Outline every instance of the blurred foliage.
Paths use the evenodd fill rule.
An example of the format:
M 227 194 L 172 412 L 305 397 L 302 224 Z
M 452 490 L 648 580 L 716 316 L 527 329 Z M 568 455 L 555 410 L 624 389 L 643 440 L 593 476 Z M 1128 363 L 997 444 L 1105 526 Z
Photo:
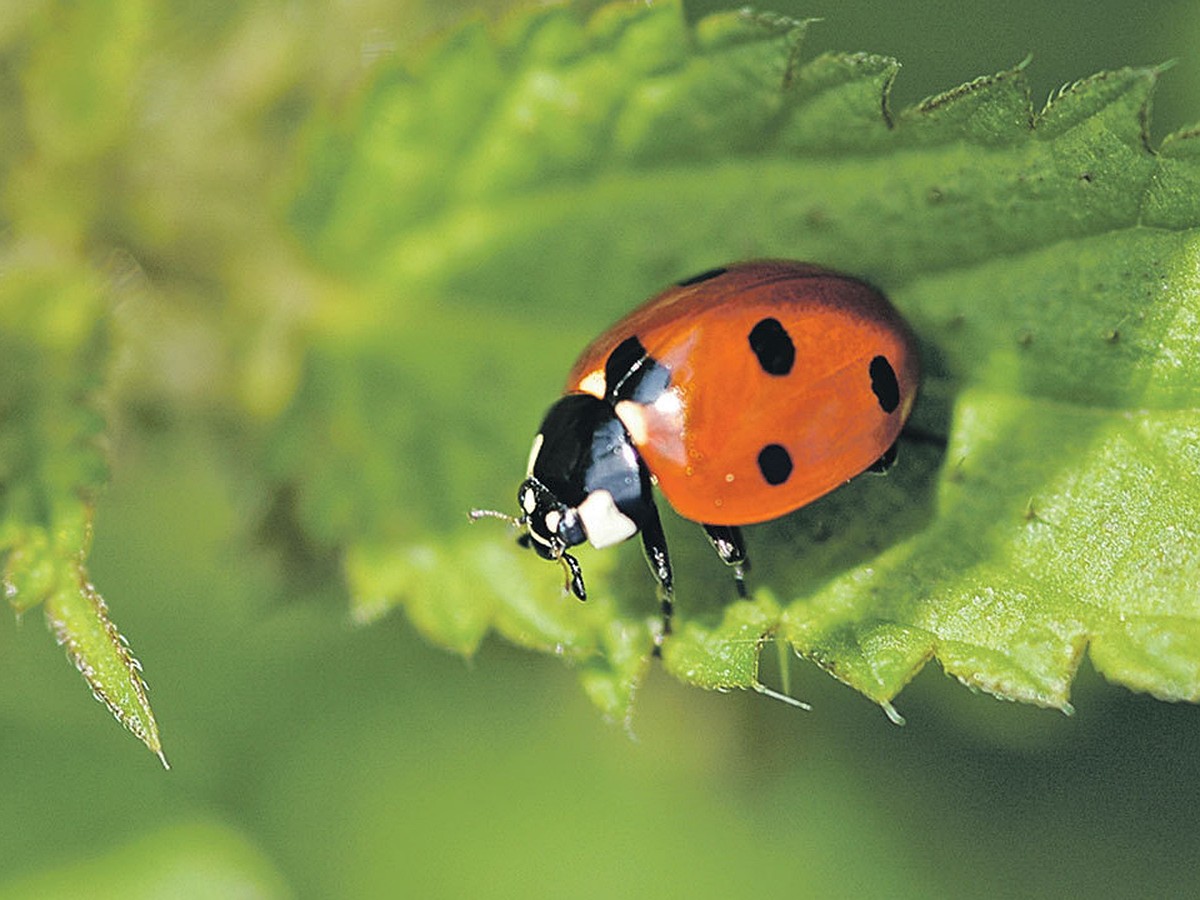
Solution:
M 11 900 L 22 897 L 43 899 L 88 897 L 92 900 L 127 900 L 132 897 L 159 898 L 228 898 L 233 897 L 280 898 L 292 895 L 283 881 L 267 861 L 238 835 L 217 824 L 203 821 L 161 830 L 101 858 L 76 863 L 9 883 L 2 894 Z
M 594 700 L 620 716 L 643 678 L 653 601 L 635 549 L 585 559 L 597 602 L 564 602 L 555 571 L 523 557 L 499 533 L 462 524 L 465 506 L 503 504 L 516 484 L 530 433 L 576 349 L 610 319 L 671 278 L 721 259 L 765 253 L 814 256 L 879 281 L 914 318 L 932 371 L 923 423 L 953 429 L 946 459 L 916 447 L 893 479 L 855 486 L 751 537 L 759 592 L 751 605 L 702 595 L 719 570 L 688 526 L 672 521 L 684 630 L 666 658 L 670 671 L 711 686 L 755 683 L 759 637 L 775 623 L 804 651 L 882 703 L 925 662 L 930 632 L 949 671 L 994 692 L 1061 706 L 1086 636 L 1106 677 L 1175 698 L 1195 694 L 1194 422 L 1195 138 L 1143 145 L 1153 84 L 1159 136 L 1195 116 L 1194 8 L 1164 4 L 1147 24 L 1117 3 L 1020 23 L 1035 8 L 786 5 L 785 13 L 828 17 L 806 33 L 791 101 L 777 91 L 794 37 L 709 19 L 692 38 L 670 6 L 604 12 L 587 29 L 571 14 L 522 15 L 428 39 L 462 15 L 452 4 L 31 2 L 0 10 L 0 531 L 9 595 L 22 609 L 41 600 L 64 641 L 89 633 L 101 699 L 118 672 L 127 721 L 145 737 L 153 727 L 135 662 L 106 619 L 92 575 L 147 660 L 175 771 L 141 771 L 27 629 L 0 629 L 5 862 L 0 896 L 119 893 L 124 896 L 451 894 L 610 895 L 636 883 L 655 892 L 729 895 L 752 881 L 768 896 L 810 891 L 868 896 L 1025 895 L 1066 887 L 1097 896 L 1169 892 L 1188 878 L 1196 828 L 1195 710 L 1107 692 L 1084 663 L 1072 721 L 978 702 L 924 674 L 904 697 L 913 727 L 898 731 L 806 672 L 792 690 L 821 704 L 809 718 L 746 699 L 688 694 L 650 672 L 635 719 L 641 745 L 592 721 L 555 668 L 483 640 L 488 629 L 569 658 Z M 1030 136 L 1017 130 L 1026 93 L 1130 61 L 1156 64 L 1175 53 L 1181 64 L 1159 84 L 1157 69 L 1121 70 L 1068 91 Z M 421 634 L 479 657 L 470 673 L 393 622 L 350 632 L 339 614 L 345 578 L 359 619 L 376 619 L 399 598 Z M 885 56 L 822 56 L 840 45 L 902 56 L 910 65 L 893 93 L 894 130 L 881 127 L 878 102 L 895 69 Z M 950 102 L 907 105 L 981 71 L 1001 71 Z M 1050 619 L 1022 605 L 1032 583 Z

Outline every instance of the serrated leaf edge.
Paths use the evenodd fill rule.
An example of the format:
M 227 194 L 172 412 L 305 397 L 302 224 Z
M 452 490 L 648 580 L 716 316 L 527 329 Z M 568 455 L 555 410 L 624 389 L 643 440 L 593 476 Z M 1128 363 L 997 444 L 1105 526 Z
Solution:
M 57 613 L 57 604 L 53 595 L 44 599 L 43 604 L 47 626 L 92 690 L 93 697 L 104 705 L 117 720 L 159 758 L 166 769 L 170 768 L 162 748 L 157 726 L 147 697 L 148 687 L 142 674 L 143 667 L 132 651 L 131 645 L 112 620 L 106 602 L 88 578 L 81 555 L 73 564 L 75 584 L 61 590 L 75 589 L 103 629 L 106 637 L 121 663 L 137 703 L 137 710 L 126 710 L 107 691 L 97 676 L 84 648 L 64 618 Z

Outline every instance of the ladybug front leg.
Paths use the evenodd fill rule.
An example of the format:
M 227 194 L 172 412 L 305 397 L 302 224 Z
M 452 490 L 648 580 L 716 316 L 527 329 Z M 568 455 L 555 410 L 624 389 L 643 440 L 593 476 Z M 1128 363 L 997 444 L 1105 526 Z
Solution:
M 662 624 L 661 631 L 655 638 L 655 654 L 659 656 L 663 641 L 672 631 L 673 597 L 673 576 L 665 537 L 657 509 L 652 502 L 643 509 L 638 525 L 641 531 L 644 553 L 652 573 L 658 585 L 658 595 L 660 600 Z
M 749 568 L 744 541 L 740 530 L 737 526 L 709 525 L 702 525 L 710 542 L 723 562 L 734 568 L 735 587 L 739 598 L 745 599 L 747 595 L 745 584 L 745 570 Z

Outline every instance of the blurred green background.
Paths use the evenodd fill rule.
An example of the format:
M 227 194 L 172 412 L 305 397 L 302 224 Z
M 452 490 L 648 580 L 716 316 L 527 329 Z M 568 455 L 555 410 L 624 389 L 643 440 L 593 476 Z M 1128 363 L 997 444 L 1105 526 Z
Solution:
M 145 665 L 171 771 L 167 773 L 95 704 L 35 616 L 0 618 L 0 896 L 658 896 L 1194 896 L 1200 836 L 1200 712 L 1110 688 L 1083 667 L 1071 718 L 969 694 L 930 667 L 897 701 L 909 725 L 895 728 L 878 709 L 805 664 L 792 664 L 792 691 L 815 705 L 807 715 L 757 696 L 701 694 L 653 672 L 639 694 L 631 735 L 598 717 L 567 667 L 491 640 L 470 663 L 421 643 L 400 616 L 356 629 L 330 559 L 301 560 L 243 540 L 264 502 L 226 439 L 229 412 L 219 407 L 229 356 L 251 373 L 245 406 L 272 409 L 271 347 L 219 348 L 200 324 L 214 314 L 259 323 L 261 301 L 229 273 L 247 258 L 270 270 L 276 172 L 287 165 L 305 121 L 353 93 L 370 55 L 412 52 L 475 5 L 370 2 L 178 5 L 145 1 L 128 4 L 150 64 L 126 81 L 111 74 L 121 61 L 102 58 L 112 34 L 59 32 L 61 8 L 51 3 L 13 4 L 0 13 L 0 125 L 31 121 L 51 154 L 6 170 L 10 228 L 130 253 L 169 302 L 171 346 L 133 346 L 135 359 L 174 358 L 173 365 L 127 365 L 120 378 L 158 377 L 125 390 L 137 401 L 113 412 L 113 479 L 99 506 L 91 572 Z M 776 10 L 823 17 L 804 50 L 862 50 L 894 55 L 904 64 L 892 101 L 897 108 L 1032 55 L 1035 104 L 1062 84 L 1101 69 L 1178 59 L 1155 98 L 1155 136 L 1200 120 L 1200 3 L 783 3 Z M 114 117 L 75 133 L 53 106 L 89 89 L 113 89 Z M 121 158 L 112 183 L 113 159 L 76 150 L 106 142 Z M 134 120 L 145 141 L 118 136 Z M 0 155 L 18 142 L 0 128 Z M 696 2 L 691 15 L 721 6 Z

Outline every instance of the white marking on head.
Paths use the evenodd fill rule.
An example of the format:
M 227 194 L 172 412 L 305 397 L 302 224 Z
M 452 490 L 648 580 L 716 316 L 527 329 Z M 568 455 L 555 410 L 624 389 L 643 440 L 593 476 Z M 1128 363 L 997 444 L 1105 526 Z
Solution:
M 578 508 L 578 513 L 589 541 L 597 550 L 622 542 L 635 534 L 638 529 L 634 521 L 622 513 L 617 507 L 611 493 L 606 490 L 595 490 L 588 495 Z
M 557 533 L 562 520 L 562 514 L 556 510 L 550 510 L 545 516 L 544 521 L 547 533 L 553 534 Z
M 636 445 L 643 446 L 648 442 L 648 425 L 644 406 L 633 401 L 625 400 L 617 403 L 615 407 L 615 412 Z
M 528 459 L 526 477 L 532 477 L 534 466 L 544 442 L 544 435 L 540 433 L 535 436 Z M 532 512 L 532 509 L 527 509 L 527 512 Z
M 578 389 L 583 392 L 590 394 L 600 399 L 604 399 L 606 391 L 606 381 L 605 374 L 603 369 L 596 369 L 589 373 L 581 379 L 578 385 Z
M 536 496 L 533 488 L 528 488 L 522 493 L 521 500 L 521 506 L 527 515 L 532 514 L 536 508 Z

